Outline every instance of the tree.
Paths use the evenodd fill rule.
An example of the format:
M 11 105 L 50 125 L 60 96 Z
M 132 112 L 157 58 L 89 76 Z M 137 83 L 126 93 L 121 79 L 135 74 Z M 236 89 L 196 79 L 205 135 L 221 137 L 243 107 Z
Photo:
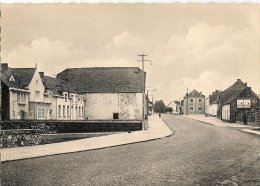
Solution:
M 161 101 L 156 101 L 154 105 L 154 111 L 157 113 L 163 113 L 164 111 L 165 105 L 163 101 L 164 100 L 159 100 Z

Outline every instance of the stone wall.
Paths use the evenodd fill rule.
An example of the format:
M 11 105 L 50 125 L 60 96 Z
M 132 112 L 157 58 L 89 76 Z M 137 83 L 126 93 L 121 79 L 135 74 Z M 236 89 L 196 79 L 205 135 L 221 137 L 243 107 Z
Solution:
M 0 133 L 0 148 L 17 147 L 22 146 L 26 146 L 37 145 L 41 143 L 41 135 L 39 130 L 35 129 L 14 129 L 10 130 L 1 130 Z

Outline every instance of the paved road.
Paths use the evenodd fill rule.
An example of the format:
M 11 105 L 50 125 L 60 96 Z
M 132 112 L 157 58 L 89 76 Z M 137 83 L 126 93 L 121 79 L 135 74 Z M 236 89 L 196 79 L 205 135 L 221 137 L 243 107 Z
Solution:
M 163 120 L 176 132 L 173 136 L 158 140 L 92 151 L 60 155 L 33 159 L 2 163 L 1 169 L 2 185 L 73 185 L 255 185 L 260 185 L 260 137 L 227 128 L 218 127 L 181 117 L 169 115 L 163 115 Z

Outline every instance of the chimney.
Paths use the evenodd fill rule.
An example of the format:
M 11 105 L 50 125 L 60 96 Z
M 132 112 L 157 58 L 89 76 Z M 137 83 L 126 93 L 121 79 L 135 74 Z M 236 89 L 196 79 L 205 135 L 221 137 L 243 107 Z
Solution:
M 45 77 L 44 76 L 44 72 L 39 72 L 41 78 Z
M 200 92 L 200 96 L 202 96 L 202 92 Z
M 237 79 L 237 82 L 241 82 L 241 79 Z
M 247 87 L 247 82 L 245 82 L 245 86 Z
M 3 69 L 7 69 L 8 67 L 8 63 L 2 63 L 1 65 Z

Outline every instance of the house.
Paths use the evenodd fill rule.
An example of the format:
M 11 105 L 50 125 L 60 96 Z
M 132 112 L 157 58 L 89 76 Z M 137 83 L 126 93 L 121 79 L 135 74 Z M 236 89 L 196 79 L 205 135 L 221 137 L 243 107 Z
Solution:
M 206 109 L 206 113 L 207 113 L 212 116 L 217 116 L 218 114 L 218 112 L 219 108 L 218 110 L 219 105 L 221 92 L 220 90 L 216 90 L 215 92 L 212 92 L 211 96 L 210 94 L 208 98 L 206 98 L 206 103 L 205 101 L 206 107 L 205 107 Z
M 61 79 L 48 76 L 44 75 L 44 73 L 40 72 L 43 83 L 45 88 L 45 92 L 44 94 L 48 100 L 48 101 L 52 103 L 52 110 L 50 110 L 50 115 L 51 117 L 47 119 L 60 120 L 83 120 L 84 118 L 84 102 L 83 98 L 84 98 L 82 94 L 78 94 L 77 89 L 71 84 Z
M 180 113 L 180 102 L 176 101 L 171 101 L 167 106 L 172 108 L 173 109 L 172 113 L 175 113 L 179 115 Z
M 10 68 L 7 63 L 1 63 L 1 87 L 2 91 L 1 100 L 2 115 L 1 113 L 2 120 L 33 119 L 46 119 L 48 116 L 48 112 L 51 108 L 51 103 L 45 100 L 44 95 L 44 87 L 39 73 L 37 68 Z
M 62 79 L 69 83 L 74 85 L 77 89 L 79 93 L 84 95 L 85 101 L 84 107 L 85 109 L 84 118 L 90 120 L 132 120 L 143 121 L 145 114 L 146 107 L 144 90 L 145 92 L 145 83 L 146 73 L 139 68 L 135 67 L 99 67 L 95 68 L 70 68 L 63 71 L 57 75 L 57 78 Z
M 183 111 L 184 115 L 195 114 L 205 114 L 205 96 L 201 93 L 203 92 L 198 92 L 197 90 L 194 90 L 188 94 L 187 92 L 184 98 L 183 107 Z
M 223 121 L 225 121 L 233 123 L 242 123 L 240 124 L 259 126 L 259 123 L 256 123 L 257 119 L 258 121 L 260 104 L 258 96 L 252 91 L 251 87 L 248 87 L 247 84 L 242 82 L 241 79 L 237 79 L 237 81 L 232 85 L 225 90 L 220 94 L 219 109 L 220 109 L 219 116 Z

